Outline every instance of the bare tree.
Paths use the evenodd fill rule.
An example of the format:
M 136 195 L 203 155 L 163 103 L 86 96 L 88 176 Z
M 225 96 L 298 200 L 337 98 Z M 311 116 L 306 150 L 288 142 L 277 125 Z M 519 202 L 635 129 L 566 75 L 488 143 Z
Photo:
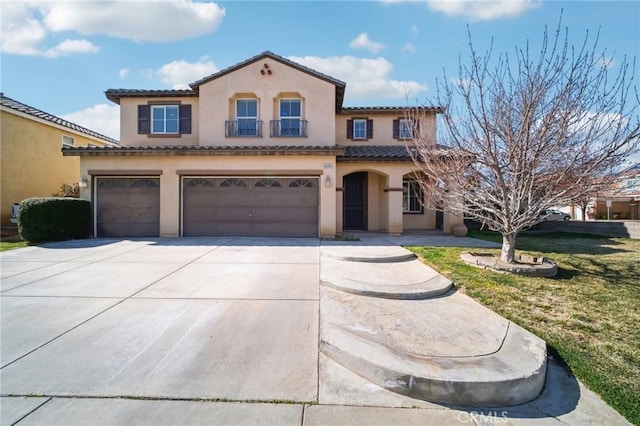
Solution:
M 570 46 L 567 29 L 563 30 L 560 22 L 554 36 L 545 31 L 539 53 L 530 51 L 529 42 L 524 49 L 516 48 L 513 57 L 504 52 L 494 57 L 490 48 L 483 56 L 475 50 L 469 33 L 470 63 L 459 67 L 459 79 L 439 81 L 436 99 L 429 102 L 445 107 L 441 117 L 445 135 L 441 146 L 430 135 L 417 132 L 407 146 L 414 159 L 416 174 L 429 200 L 451 211 L 480 222 L 503 235 L 501 260 L 514 262 L 516 238 L 519 232 L 540 222 L 540 212 L 548 208 L 567 205 L 599 190 L 599 185 L 608 185 L 608 179 L 593 179 L 609 175 L 639 148 L 640 122 L 638 115 L 639 96 L 634 85 L 635 59 L 630 64 L 626 58 L 614 68 L 605 55 L 597 53 L 598 35 L 592 42 L 588 33 L 579 47 Z M 420 119 L 418 108 L 408 114 L 411 119 Z

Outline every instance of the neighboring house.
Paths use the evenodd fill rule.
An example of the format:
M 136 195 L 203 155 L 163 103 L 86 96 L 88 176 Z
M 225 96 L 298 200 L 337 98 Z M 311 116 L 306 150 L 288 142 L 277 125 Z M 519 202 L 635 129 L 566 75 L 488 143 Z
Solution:
M 64 156 L 80 156 L 82 175 L 89 177 L 90 186 L 81 192 L 82 196 L 93 201 L 95 236 L 169 236 L 249 235 L 262 236 L 329 236 L 353 230 L 381 231 L 396 234 L 409 230 L 436 229 L 436 211 L 422 207 L 421 198 L 426 197 L 412 178 L 413 164 L 404 145 L 414 132 L 431 132 L 435 142 L 437 106 L 419 108 L 426 118 L 415 123 L 405 118 L 406 107 L 342 107 L 346 83 L 269 52 L 265 52 L 193 83 L 185 90 L 150 90 L 108 89 L 106 97 L 121 106 L 121 147 L 68 147 L 63 149 Z M 462 218 L 444 213 L 443 228 L 448 233 Z
M 636 220 L 640 219 L 640 163 L 637 163 L 622 171 L 618 176 L 616 187 L 608 191 L 603 192 L 598 195 L 595 200 L 595 204 L 591 211 L 591 219 Z
M 0 168 L 1 172 L 0 189 L 0 225 L 10 225 L 13 204 L 30 197 L 50 196 L 59 190 L 62 184 L 73 184 L 78 182 L 80 177 L 80 162 L 78 158 L 64 157 L 61 153 L 61 146 L 117 146 L 118 141 L 105 136 L 0 94 Z

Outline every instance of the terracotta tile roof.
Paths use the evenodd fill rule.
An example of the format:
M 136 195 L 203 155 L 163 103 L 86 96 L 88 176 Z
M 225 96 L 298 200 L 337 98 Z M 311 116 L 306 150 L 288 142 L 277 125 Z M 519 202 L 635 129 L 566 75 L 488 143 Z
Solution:
M 403 106 L 371 106 L 367 107 L 343 107 L 339 112 L 343 114 L 365 114 L 388 113 L 394 113 L 403 114 L 410 111 L 419 112 L 431 112 L 440 113 L 444 111 L 444 108 L 439 106 L 423 106 L 419 107 Z
M 337 160 L 342 161 L 375 160 L 395 160 L 410 161 L 411 159 L 407 147 L 400 145 L 391 145 L 387 146 L 377 145 L 363 145 L 361 146 L 346 146 L 344 155 L 337 157 Z
M 112 147 L 64 147 L 62 150 L 64 156 L 83 156 L 114 155 L 126 156 L 135 155 L 228 155 L 341 155 L 344 151 L 344 147 L 335 146 L 214 146 L 192 145 L 167 145 L 165 146 L 124 146 Z
M 190 89 L 172 90 L 158 90 L 136 89 L 109 89 L 104 93 L 108 99 L 117 104 L 120 104 L 120 99 L 127 97 L 193 97 L 198 96 L 196 92 Z
M 79 133 L 85 134 L 108 143 L 118 144 L 119 142 L 115 139 L 106 136 L 51 114 L 30 106 L 17 101 L 4 95 L 4 93 L 0 93 L 0 105 L 9 109 L 61 126 L 65 127 Z

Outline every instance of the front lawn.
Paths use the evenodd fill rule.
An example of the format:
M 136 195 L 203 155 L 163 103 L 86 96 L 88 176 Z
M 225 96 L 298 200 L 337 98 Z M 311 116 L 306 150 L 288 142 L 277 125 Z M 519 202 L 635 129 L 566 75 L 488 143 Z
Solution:
M 558 263 L 558 275 L 554 278 L 536 278 L 497 273 L 468 266 L 458 258 L 461 251 L 467 250 L 499 253 L 499 249 L 420 247 L 410 248 L 429 265 L 451 279 L 461 291 L 546 340 L 548 344 L 564 361 L 575 376 L 634 424 L 640 424 L 640 240 L 601 237 L 585 234 L 553 233 L 525 233 L 518 237 L 517 249 L 551 258 Z M 470 232 L 470 236 L 501 243 L 500 235 L 487 232 Z

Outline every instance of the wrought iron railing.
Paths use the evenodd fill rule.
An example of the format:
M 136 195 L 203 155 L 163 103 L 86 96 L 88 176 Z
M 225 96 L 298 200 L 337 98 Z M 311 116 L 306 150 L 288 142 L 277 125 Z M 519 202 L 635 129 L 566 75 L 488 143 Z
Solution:
M 283 119 L 279 120 L 272 120 L 270 123 L 270 137 L 307 137 L 307 120 L 295 119 Z
M 262 137 L 262 121 L 253 119 L 241 119 L 239 120 L 233 120 L 225 121 L 225 137 L 229 138 L 236 137 Z

